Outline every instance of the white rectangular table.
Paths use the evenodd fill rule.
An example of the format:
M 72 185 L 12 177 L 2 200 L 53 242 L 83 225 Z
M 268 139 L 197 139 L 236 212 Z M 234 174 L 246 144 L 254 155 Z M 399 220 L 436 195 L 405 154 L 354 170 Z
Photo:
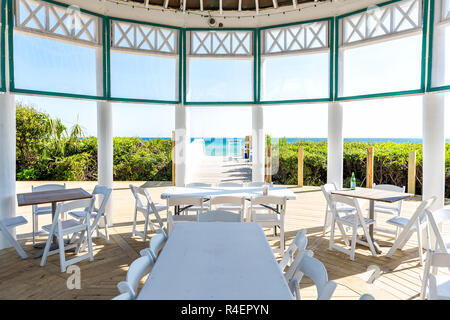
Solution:
M 189 223 L 180 223 L 176 225 L 138 296 L 139 300 L 234 300 L 252 299 L 265 300 L 273 299 L 284 300 L 292 300 L 293 298 L 283 274 L 280 269 L 264 233 L 260 226 L 255 223 L 191 222 Z
M 251 199 L 252 197 L 261 196 L 263 195 L 262 187 L 190 187 L 170 187 L 161 194 L 161 199 L 164 199 L 176 197 L 203 197 L 218 196 L 229 195 L 241 197 L 245 197 L 247 199 Z M 274 196 L 285 197 L 289 200 L 295 200 L 297 199 L 296 195 L 292 191 L 285 187 L 274 187 L 269 187 L 268 195 Z

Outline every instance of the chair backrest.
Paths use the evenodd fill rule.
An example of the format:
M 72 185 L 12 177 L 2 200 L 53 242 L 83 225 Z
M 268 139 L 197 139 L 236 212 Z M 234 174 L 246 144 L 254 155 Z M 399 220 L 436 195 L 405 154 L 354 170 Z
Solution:
M 243 210 L 245 207 L 245 199 L 244 197 L 230 196 L 214 196 L 210 198 L 210 205 L 224 204 L 233 205 L 239 205 Z
M 142 256 L 133 261 L 130 266 L 126 277 L 126 281 L 122 281 L 118 283 L 117 287 L 118 287 L 120 293 L 124 293 L 129 292 L 134 300 L 137 295 L 137 291 L 140 281 L 145 275 L 149 273 L 152 268 L 154 264 L 154 260 L 147 256 Z
M 450 221 L 450 209 L 443 209 L 437 210 L 433 212 L 427 208 L 425 211 L 427 215 L 428 221 L 435 235 L 436 241 L 436 251 L 442 252 L 449 253 L 444 239 L 441 233 L 440 228 L 440 224 L 446 221 Z
M 32 186 L 32 192 L 41 192 L 46 191 L 61 190 L 66 189 L 66 183 L 62 184 L 48 184 L 36 186 Z
M 374 296 L 370 294 L 366 294 L 368 293 L 364 294 L 361 295 L 359 300 L 375 300 Z
M 62 190 L 66 189 L 66 183 L 62 184 L 48 184 L 36 186 L 31 185 L 32 192 L 40 192 L 58 190 Z M 39 208 L 39 205 L 32 205 L 32 208 L 33 212 Z
M 243 184 L 242 183 L 230 182 L 225 182 L 217 184 L 217 187 L 243 187 Z
M 155 206 L 154 202 L 153 202 L 151 197 L 146 188 L 135 186 L 131 184 L 130 183 L 130 188 L 136 201 L 136 206 L 145 208 L 150 211 L 150 210 L 155 213 L 159 212 L 158 211 Z M 145 204 L 143 202 L 144 200 Z
M 401 187 L 389 184 L 374 184 L 373 187 L 373 189 L 383 190 L 390 191 L 394 192 L 405 193 L 406 188 L 405 186 Z M 402 206 L 403 201 L 398 201 L 392 206 L 396 206 L 400 211 Z M 383 205 L 387 205 L 385 202 Z
M 333 281 L 329 281 L 326 269 L 322 262 L 315 258 L 311 257 L 307 255 L 304 255 L 298 266 L 298 270 L 311 279 L 314 283 L 316 287 L 318 296 L 318 300 L 329 300 L 334 292 L 336 288 L 337 284 Z
M 331 191 L 336 191 L 337 189 L 336 185 L 333 183 L 326 183 L 328 184 L 321 185 L 321 189 L 327 203 L 328 209 L 331 210 L 330 199 L 330 195 Z
M 195 182 L 191 183 L 185 184 L 185 187 L 193 188 L 200 187 L 211 187 L 212 185 L 208 183 Z
M 159 253 L 167 239 L 167 235 L 163 229 L 158 229 L 155 234 L 150 240 L 149 248 L 148 248 L 141 250 L 141 256 L 148 255 L 154 260 L 156 261 Z
M 199 206 L 203 208 L 203 198 L 197 197 L 188 197 L 179 196 L 175 197 L 168 197 L 167 200 L 167 205 L 170 206 Z
M 240 214 L 222 210 L 214 210 L 212 211 L 208 211 L 203 213 L 199 213 L 198 217 L 198 221 L 201 222 L 242 222 L 242 215 Z
M 287 198 L 285 197 L 273 196 L 260 196 L 252 198 L 251 199 L 251 205 L 258 205 L 271 204 L 280 205 L 284 207 L 285 207 L 287 200 Z
M 418 220 L 421 224 L 426 217 L 427 216 L 426 211 L 427 210 L 432 206 L 437 199 L 437 198 L 438 197 L 434 196 L 430 198 L 422 201 L 412 216 L 411 215 L 410 221 L 405 227 L 404 229 L 406 229 L 410 230 L 411 226 Z
M 262 182 L 250 182 L 245 185 L 247 187 L 262 187 L 266 185 L 271 187 L 272 183 Z
M 83 220 L 83 223 L 87 226 L 85 227 L 90 227 L 90 220 L 91 214 L 94 208 L 95 201 L 95 197 L 90 197 L 92 198 L 62 202 L 58 204 L 55 212 L 55 216 L 53 217 L 52 228 L 55 228 L 57 224 L 59 228 L 62 226 L 61 221 L 61 215 L 66 212 L 77 211 L 82 211 L 86 212 L 86 219 Z
M 329 198 L 330 200 L 330 208 L 336 218 L 340 218 L 339 212 L 338 212 L 337 208 L 337 204 L 340 203 L 355 208 L 360 221 L 362 224 L 364 223 L 363 214 L 357 198 L 353 198 L 345 196 L 334 194 L 330 194 Z
M 432 300 L 440 299 L 437 292 L 437 281 L 435 273 L 432 273 L 432 267 L 437 273 L 437 268 L 445 267 L 446 268 L 450 268 L 450 253 L 436 252 L 431 251 L 433 250 L 428 250 L 427 253 L 423 276 L 422 279 L 422 283 L 421 298 L 424 299 L 426 295 L 427 287 L 429 292 L 429 298 Z
M 302 251 L 306 250 L 306 248 L 308 241 L 306 235 L 306 229 L 301 229 L 297 232 L 296 236 L 291 244 L 287 250 L 284 254 L 279 264 L 281 270 L 284 271 L 285 268 L 289 263 L 292 264 L 295 255 L 298 250 L 299 254 Z
M 94 189 L 92 194 L 100 197 L 96 197 L 101 205 L 99 207 L 94 209 L 94 210 L 103 215 L 105 213 L 106 207 L 112 192 L 112 188 L 109 188 L 105 186 L 100 185 L 96 185 Z

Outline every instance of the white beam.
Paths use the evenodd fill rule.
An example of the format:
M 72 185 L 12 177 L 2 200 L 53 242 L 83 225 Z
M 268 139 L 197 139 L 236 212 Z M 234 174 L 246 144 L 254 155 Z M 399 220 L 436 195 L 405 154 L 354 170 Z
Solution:
M 145 7 L 148 7 L 149 5 L 149 0 L 145 0 Z
M 423 181 L 423 190 L 422 195 L 424 200 L 436 195 L 438 198 L 433 206 L 433 210 L 442 208 L 444 204 L 445 178 L 445 153 L 444 114 L 445 108 L 444 99 L 444 93 L 437 93 L 433 94 L 425 94 L 423 97 Z
M 16 113 L 14 99 L 14 95 L 9 93 L 0 94 L 0 145 L 1 149 L 0 154 L 0 219 L 12 217 L 16 216 Z M 0 249 L 12 246 L 9 242 L 8 243 L 1 232 L 0 235 Z M 15 234 L 15 230 L 11 230 L 13 233 L 13 237 Z
M 242 0 L 238 0 L 238 11 L 241 11 L 242 9 Z
M 164 5 L 163 5 L 166 10 L 168 7 L 169 0 L 164 0 Z
M 190 131 L 190 118 L 189 109 L 182 104 L 180 104 L 175 107 L 175 152 L 173 160 L 175 164 L 175 186 L 184 186 L 189 180 L 190 176 L 189 171 L 190 165 L 189 161 Z
M 293 6 L 295 8 L 297 8 L 297 0 L 292 0 Z
M 278 1 L 276 0 L 272 0 L 273 4 L 273 6 L 275 9 L 278 8 Z
M 342 188 L 343 180 L 343 105 L 337 102 L 330 102 L 328 105 L 328 141 L 327 164 L 327 183 L 335 183 L 338 188 Z
M 257 15 L 259 12 L 259 1 L 257 0 L 255 0 L 255 6 Z
M 183 12 L 187 11 L 186 10 L 186 4 L 187 0 L 182 0 L 183 4 Z
M 222 16 L 223 12 L 223 0 L 219 0 L 219 12 Z
M 265 143 L 264 120 L 264 111 L 262 105 L 252 105 L 252 145 L 251 143 L 252 150 L 252 182 L 264 182 L 265 156 Z
M 203 11 L 203 0 L 200 0 L 200 11 Z M 167 0 L 167 1 L 168 1 L 169 0 Z

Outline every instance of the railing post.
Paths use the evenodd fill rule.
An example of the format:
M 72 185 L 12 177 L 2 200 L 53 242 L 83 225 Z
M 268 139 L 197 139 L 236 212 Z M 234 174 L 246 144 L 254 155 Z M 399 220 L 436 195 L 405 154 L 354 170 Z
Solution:
M 304 150 L 303 146 L 299 146 L 298 151 L 298 185 L 299 187 L 303 187 L 304 178 L 303 177 L 304 156 Z
M 408 193 L 415 194 L 416 178 L 416 152 L 415 150 L 409 152 L 408 167 Z
M 271 146 L 267 145 L 269 146 L 266 146 L 265 168 L 265 182 L 270 183 L 272 182 L 272 172 L 271 174 L 272 168 L 271 150 Z
M 172 184 L 174 187 L 176 183 L 175 174 L 175 131 L 172 131 L 171 149 L 172 161 Z
M 368 151 L 367 156 L 367 166 L 366 183 L 366 187 L 368 188 L 372 188 L 373 186 L 373 181 L 374 161 L 374 147 L 370 147 L 366 150 Z

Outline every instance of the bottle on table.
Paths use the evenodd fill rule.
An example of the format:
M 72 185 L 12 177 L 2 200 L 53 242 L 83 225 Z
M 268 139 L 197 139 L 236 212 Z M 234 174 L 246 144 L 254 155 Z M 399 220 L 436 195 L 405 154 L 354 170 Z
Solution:
M 355 190 L 356 188 L 356 182 L 355 173 L 353 172 L 352 171 L 351 182 L 350 186 L 351 190 Z

